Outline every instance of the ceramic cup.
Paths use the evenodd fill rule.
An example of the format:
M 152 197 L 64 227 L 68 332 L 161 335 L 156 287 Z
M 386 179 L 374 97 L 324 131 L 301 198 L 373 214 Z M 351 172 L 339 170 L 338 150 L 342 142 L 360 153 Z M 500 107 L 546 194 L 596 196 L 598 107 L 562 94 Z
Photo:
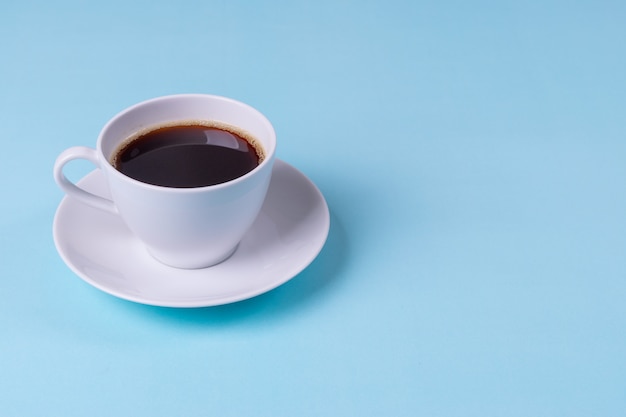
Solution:
M 134 105 L 113 117 L 100 132 L 95 149 L 82 146 L 71 147 L 60 154 L 54 165 L 54 178 L 64 192 L 88 205 L 120 216 L 127 226 L 157 260 L 172 267 L 192 269 L 211 266 L 221 262 L 231 255 L 259 213 L 267 191 L 275 158 L 276 136 L 271 123 L 260 112 L 245 104 L 225 97 L 197 94 L 185 94 L 157 98 Z M 216 185 L 193 188 L 173 188 L 153 185 L 141 182 L 124 175 L 112 165 L 111 160 L 121 144 L 134 134 L 149 127 L 184 120 L 204 120 L 217 121 L 243 129 L 254 137 L 263 147 L 266 158 L 250 172 L 236 179 Z M 112 197 L 112 201 L 87 192 L 68 180 L 63 171 L 64 165 L 73 159 L 85 159 L 96 165 L 103 173 Z

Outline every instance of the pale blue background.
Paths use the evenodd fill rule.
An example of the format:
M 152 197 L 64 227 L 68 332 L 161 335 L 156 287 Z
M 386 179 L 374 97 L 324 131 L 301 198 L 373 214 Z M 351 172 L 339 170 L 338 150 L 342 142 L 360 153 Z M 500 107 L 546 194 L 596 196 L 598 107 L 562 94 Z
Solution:
M 616 1 L 334 1 L 50 1 L 4 0 L 0 6 L 0 251 L 0 416 L 626 416 L 626 2 Z M 143 99 L 184 92 L 223 94 L 246 102 L 263 111 L 274 123 L 280 140 L 279 157 L 300 169 L 319 186 L 329 202 L 332 224 L 328 242 L 318 259 L 294 280 L 265 295 L 228 306 L 190 310 L 149 307 L 121 300 L 96 290 L 75 276 L 58 257 L 51 236 L 53 214 L 63 195 L 51 178 L 55 156 L 71 145 L 94 145 L 101 126 L 118 111 Z M 68 172 L 76 180 L 92 167 L 75 164 Z

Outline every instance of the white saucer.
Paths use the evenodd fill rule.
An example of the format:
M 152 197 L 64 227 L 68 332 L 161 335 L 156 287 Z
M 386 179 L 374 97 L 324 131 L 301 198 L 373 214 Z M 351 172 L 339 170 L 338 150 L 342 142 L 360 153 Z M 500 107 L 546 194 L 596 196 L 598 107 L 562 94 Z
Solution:
M 250 298 L 268 291 L 288 281 L 311 263 L 320 252 L 328 235 L 330 223 L 329 210 L 323 195 L 309 179 L 296 169 L 283 161 L 276 160 L 268 193 L 262 211 L 234 254 L 225 262 L 205 269 L 187 270 L 168 267 L 153 259 L 117 216 L 87 206 L 66 196 L 59 205 L 54 219 L 53 232 L 56 248 L 66 264 L 85 281 L 101 290 L 118 297 L 140 303 L 173 307 L 204 307 L 230 303 Z M 82 188 L 105 197 L 109 196 L 108 188 L 100 171 L 95 170 L 84 177 L 79 183 Z

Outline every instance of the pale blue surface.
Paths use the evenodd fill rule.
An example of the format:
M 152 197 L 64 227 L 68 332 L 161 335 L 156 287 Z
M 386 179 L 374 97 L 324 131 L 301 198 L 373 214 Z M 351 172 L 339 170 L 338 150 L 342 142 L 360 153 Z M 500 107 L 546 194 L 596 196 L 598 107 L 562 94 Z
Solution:
M 0 416 L 557 416 L 626 416 L 626 3 L 619 1 L 556 2 L 376 1 L 253 2 L 239 1 L 5 1 L 0 6 L 0 139 L 2 144 L 0 222 Z M 52 163 L 59 152 L 72 145 L 94 145 L 99 130 L 111 116 L 131 104 L 160 95 L 187 92 L 210 93 L 233 97 L 255 106 L 272 120 L 279 135 L 279 157 L 306 173 L 325 194 L 333 217 L 329 239 L 319 258 L 293 281 L 261 297 L 227 306 L 192 311 L 150 307 L 116 299 L 89 286 L 73 274 L 56 254 L 51 235 L 53 214 L 63 195 L 52 180 Z M 69 171 L 75 180 L 92 168 L 75 164 Z

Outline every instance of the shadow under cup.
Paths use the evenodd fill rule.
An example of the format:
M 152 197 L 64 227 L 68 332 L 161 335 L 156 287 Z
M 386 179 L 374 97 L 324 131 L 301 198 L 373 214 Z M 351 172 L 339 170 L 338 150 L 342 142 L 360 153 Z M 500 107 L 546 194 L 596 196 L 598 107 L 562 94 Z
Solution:
M 98 166 L 102 169 L 112 197 L 112 202 L 102 202 L 98 208 L 117 212 L 131 231 L 144 244 L 151 255 L 162 263 L 173 267 L 190 269 L 207 267 L 224 261 L 235 251 L 238 244 L 255 220 L 262 206 L 270 182 L 276 147 L 275 131 L 266 117 L 252 107 L 232 99 L 209 95 L 192 94 L 161 97 L 137 104 L 123 111 L 110 120 L 101 131 L 95 152 Z M 230 181 L 214 185 L 191 188 L 177 188 L 154 185 L 138 181 L 123 174 L 112 165 L 112 159 L 121 146 L 138 132 L 167 124 L 192 121 L 215 122 L 235 127 L 253 137 L 263 150 L 264 157 L 256 167 L 246 174 Z M 69 195 L 73 194 L 72 187 L 57 181 Z M 83 195 L 78 197 L 88 204 L 99 206 Z M 76 159 L 69 155 L 65 159 Z

